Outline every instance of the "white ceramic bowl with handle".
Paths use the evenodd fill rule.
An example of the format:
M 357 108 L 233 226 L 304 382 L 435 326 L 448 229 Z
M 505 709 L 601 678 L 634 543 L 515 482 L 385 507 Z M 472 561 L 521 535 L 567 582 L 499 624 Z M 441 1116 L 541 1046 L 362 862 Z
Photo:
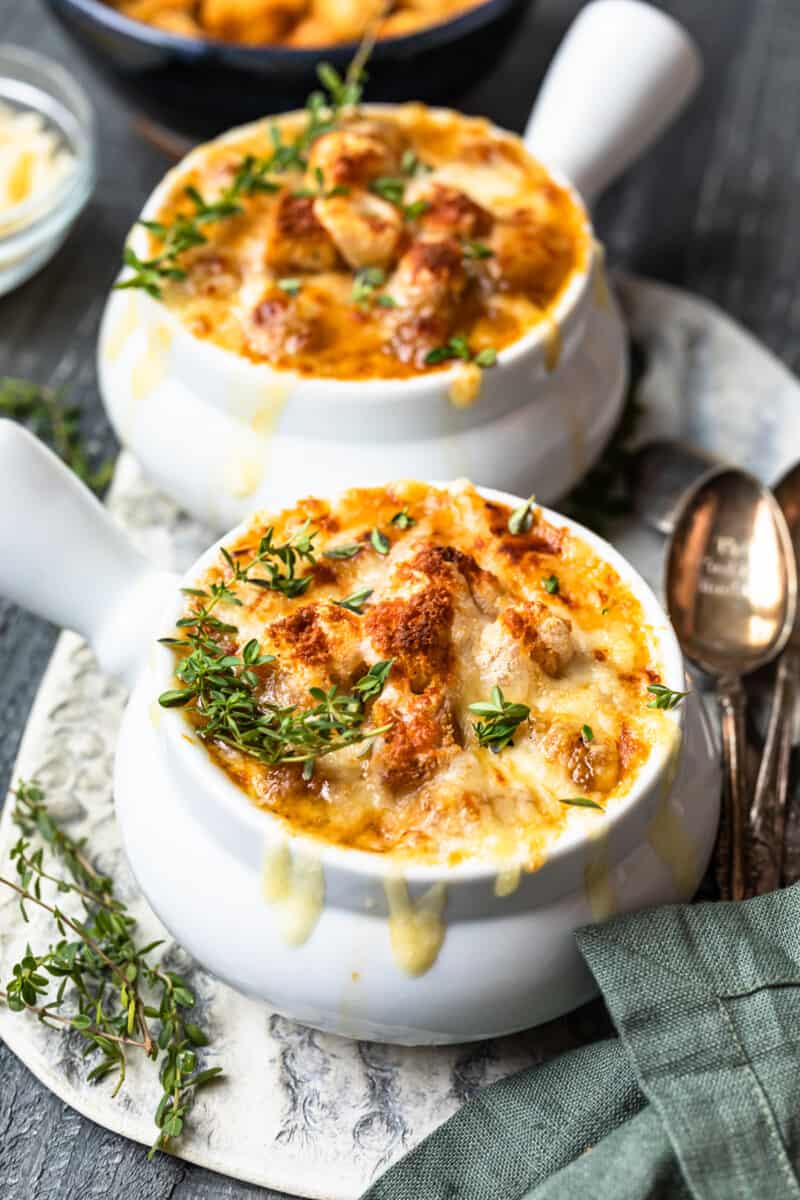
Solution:
M 116 809 L 130 863 L 146 898 L 174 936 L 212 973 L 288 1016 L 343 1035 L 410 1044 L 454 1042 L 499 1035 L 548 1020 L 590 998 L 594 986 L 574 944 L 574 929 L 614 913 L 688 897 L 695 891 L 711 853 L 718 819 L 720 781 L 717 750 L 701 706 L 692 695 L 672 714 L 672 744 L 655 747 L 628 795 L 612 803 L 606 812 L 571 809 L 566 829 L 543 865 L 511 887 L 498 887 L 498 865 L 395 865 L 386 856 L 329 845 L 294 833 L 272 815 L 254 806 L 193 738 L 180 713 L 160 710 L 155 698 L 172 685 L 174 657 L 155 640 L 171 630 L 182 606 L 178 585 L 193 582 L 218 551 L 214 546 L 181 579 L 153 569 L 129 544 L 94 497 L 31 436 L 5 421 L 0 423 L 0 593 L 89 639 L 102 666 L 133 686 L 121 731 L 115 769 Z M 545 511 L 544 515 L 575 532 L 613 566 L 638 599 L 654 632 L 664 683 L 677 691 L 685 687 L 682 657 L 667 618 L 643 579 L 608 544 L 569 520 Z M 397 938 L 441 939 L 430 966 L 419 974 L 409 974 Z M 488 493 L 506 504 L 519 501 L 502 493 Z
M 321 494 L 402 477 L 445 479 L 464 476 L 481 485 L 535 494 L 546 502 L 566 492 L 598 458 L 619 417 L 626 381 L 626 348 L 622 322 L 604 283 L 599 255 L 590 253 L 588 267 L 574 275 L 549 319 L 500 352 L 496 366 L 484 372 L 479 399 L 469 407 L 457 407 L 451 400 L 456 368 L 405 379 L 354 381 L 306 378 L 251 361 L 194 336 L 171 309 L 143 292 L 111 292 L 98 341 L 101 393 L 116 431 L 159 485 L 210 527 L 223 530 L 257 507 L 286 505 L 308 477 Z M 525 144 L 571 192 L 592 233 L 586 205 L 668 125 L 696 88 L 701 72 L 699 54 L 677 22 L 638 0 L 594 0 L 575 22 L 552 64 L 525 132 Z M 142 217 L 154 218 L 176 174 L 171 171 L 145 203 Z M 130 235 L 132 248 L 147 258 L 147 231 L 137 226 Z M 242 133 L 234 129 L 222 138 L 235 141 Z

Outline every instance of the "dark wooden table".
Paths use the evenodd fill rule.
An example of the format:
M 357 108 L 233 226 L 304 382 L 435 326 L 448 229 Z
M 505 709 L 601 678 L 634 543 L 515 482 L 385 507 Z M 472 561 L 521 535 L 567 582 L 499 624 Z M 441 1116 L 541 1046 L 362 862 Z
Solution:
M 797 234 L 800 163 L 800 5 L 791 0 L 662 0 L 659 6 L 685 22 L 700 43 L 706 62 L 706 84 L 690 111 L 648 157 L 601 200 L 596 220 L 611 262 L 693 289 L 721 304 L 795 369 L 800 361 L 800 239 Z M 36 48 L 63 62 L 85 84 L 94 101 L 98 120 L 99 178 L 94 197 L 62 251 L 40 275 L 0 302 L 0 375 L 17 374 L 42 382 L 70 384 L 85 413 L 86 429 L 101 451 L 111 451 L 114 444 L 97 395 L 94 360 L 97 323 L 105 295 L 117 268 L 122 241 L 143 200 L 164 169 L 164 159 L 135 135 L 128 112 L 92 74 L 35 0 L 0 0 L 0 39 Z M 0 1043 L 0 1196 L 5 1200 L 87 1200 L 91 1197 L 122 1196 L 136 1200 L 192 1200 L 275 1195 L 163 1157 L 149 1165 L 141 1148 L 86 1121 L 56 1099 Z M 580 0 L 539 0 L 507 58 L 488 81 L 465 98 L 463 106 L 520 131 L 538 80 L 567 25 L 581 6 Z M 26 718 L 55 637 L 55 630 L 0 600 L 0 770 L 5 791 Z

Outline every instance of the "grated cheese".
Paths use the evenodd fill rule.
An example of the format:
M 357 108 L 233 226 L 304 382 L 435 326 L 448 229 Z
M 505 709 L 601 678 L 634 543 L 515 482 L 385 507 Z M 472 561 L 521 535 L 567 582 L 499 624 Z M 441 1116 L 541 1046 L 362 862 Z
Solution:
M 74 158 L 57 133 L 38 113 L 28 110 L 19 110 L 0 103 L 0 232 L 7 233 L 28 223 L 38 212 L 36 206 L 18 219 L 10 215 L 17 206 L 46 197 L 73 168 Z M 9 220 L 3 220 L 7 213 Z

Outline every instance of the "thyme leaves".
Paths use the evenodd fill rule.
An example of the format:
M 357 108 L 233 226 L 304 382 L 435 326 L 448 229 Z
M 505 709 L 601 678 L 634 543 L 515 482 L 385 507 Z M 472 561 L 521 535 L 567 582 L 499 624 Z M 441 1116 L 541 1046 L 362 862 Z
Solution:
M 190 210 L 178 213 L 167 223 L 144 219 L 139 223 L 161 242 L 159 251 L 150 258 L 142 258 L 128 242 L 123 253 L 123 262 L 129 273 L 114 285 L 118 290 L 135 289 L 143 290 L 156 299 L 160 299 L 166 282 L 185 280 L 184 254 L 208 242 L 206 227 L 240 214 L 243 210 L 243 200 L 256 195 L 274 193 L 280 190 L 281 184 L 275 177 L 290 171 L 305 171 L 308 165 L 306 153 L 317 138 L 337 125 L 343 110 L 359 103 L 364 78 L 362 54 L 358 53 L 343 79 L 329 63 L 318 64 L 317 73 L 323 89 L 313 91 L 306 102 L 306 123 L 295 139 L 285 142 L 278 125 L 270 128 L 271 152 L 263 156 L 248 154 L 235 166 L 231 180 L 214 199 L 207 199 L 194 184 L 184 188 L 184 196 L 191 206 Z
M 530 709 L 527 705 L 506 700 L 501 689 L 497 686 L 492 688 L 490 701 L 469 704 L 469 711 L 485 720 L 473 723 L 473 728 L 480 745 L 496 753 L 511 745 L 520 725 L 529 719 Z
M 0 884 L 16 894 L 25 921 L 32 906 L 48 913 L 59 939 L 42 952 L 27 946 L 0 996 L 11 1013 L 29 1013 L 48 1026 L 70 1030 L 84 1042 L 85 1052 L 96 1060 L 87 1077 L 92 1082 L 115 1078 L 114 1097 L 125 1083 L 129 1055 L 140 1052 L 157 1064 L 162 1091 L 155 1113 L 156 1135 L 150 1153 L 169 1148 L 181 1134 L 197 1091 L 222 1075 L 219 1065 L 198 1069 L 198 1052 L 209 1043 L 204 1030 L 186 1016 L 196 1001 L 187 981 L 154 956 L 161 943 L 139 944 L 134 920 L 115 892 L 113 880 L 93 867 L 85 841 L 71 837 L 52 816 L 41 788 L 35 783 L 20 782 L 15 790 L 12 817 L 21 834 L 11 852 L 16 878 L 0 877 Z M 60 905 L 71 903 L 82 915 L 68 915 Z
M 81 410 L 77 405 L 69 403 L 66 389 L 41 385 L 21 378 L 5 376 L 0 378 L 0 414 L 25 425 L 40 439 L 51 446 L 64 463 L 96 494 L 102 493 L 110 481 L 114 464 L 113 459 L 105 459 L 95 466 L 82 434 L 80 424 Z

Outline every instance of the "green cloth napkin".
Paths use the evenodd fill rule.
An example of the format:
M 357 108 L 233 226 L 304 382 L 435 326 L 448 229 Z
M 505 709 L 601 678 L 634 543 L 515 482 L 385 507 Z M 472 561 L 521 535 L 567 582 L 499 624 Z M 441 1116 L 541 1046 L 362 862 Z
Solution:
M 486 1089 L 383 1176 L 365 1193 L 365 1200 L 651 1200 L 662 1197 L 690 1200 L 800 1200 L 800 885 L 740 904 L 711 903 L 651 909 L 578 931 L 577 942 L 603 994 L 619 1036 L 577 1050 L 544 1065 L 525 1070 Z

